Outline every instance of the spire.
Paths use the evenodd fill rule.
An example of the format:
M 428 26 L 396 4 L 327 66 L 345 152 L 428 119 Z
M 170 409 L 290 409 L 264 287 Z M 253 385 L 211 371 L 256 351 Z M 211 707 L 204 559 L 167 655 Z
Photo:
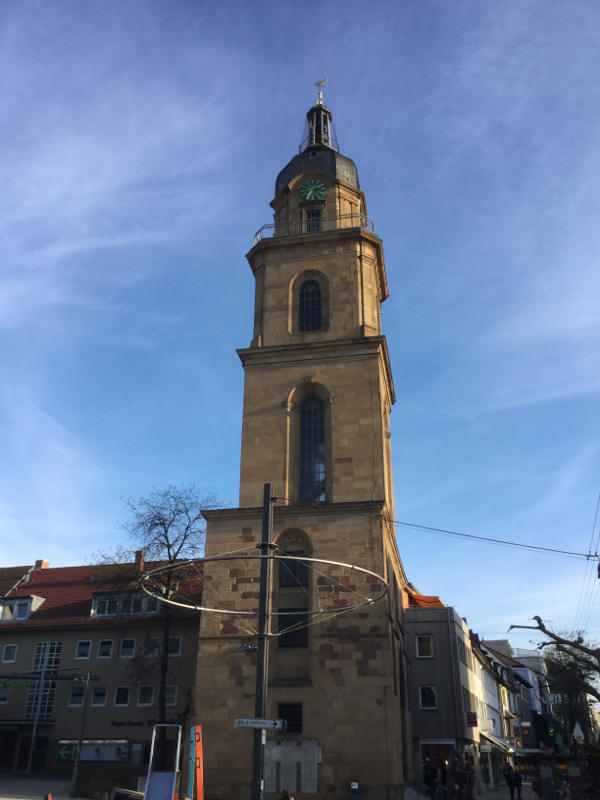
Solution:
M 318 171 L 327 173 L 355 188 L 359 188 L 358 174 L 354 162 L 340 153 L 339 147 L 333 124 L 331 111 L 324 105 L 322 89 L 326 79 L 315 84 L 319 89 L 315 105 L 307 112 L 303 138 L 298 154 L 281 170 L 276 180 L 275 194 L 279 195 L 297 175 Z
M 303 140 L 300 146 L 300 153 L 311 147 L 324 146 L 334 149 L 339 152 L 339 148 L 333 125 L 331 111 L 323 104 L 323 93 L 322 89 L 328 79 L 326 78 L 319 81 L 315 84 L 319 89 L 315 105 L 307 112 L 307 125 L 304 132 Z

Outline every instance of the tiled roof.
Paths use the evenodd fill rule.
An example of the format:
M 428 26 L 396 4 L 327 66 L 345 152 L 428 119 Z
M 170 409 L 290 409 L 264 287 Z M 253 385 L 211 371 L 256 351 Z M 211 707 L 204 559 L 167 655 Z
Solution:
M 496 650 L 486 643 L 485 640 L 482 640 L 482 644 L 485 649 L 490 651 L 499 661 L 507 666 L 512 667 L 525 667 L 522 663 L 511 657 L 501 652 Z
M 141 615 L 90 617 L 93 595 L 101 592 L 120 593 L 140 591 L 139 584 L 140 572 L 134 563 L 35 569 L 30 572 L 27 580 L 18 584 L 7 596 L 13 599 L 35 596 L 44 598 L 44 602 L 24 621 L 0 623 L 0 630 L 20 630 L 33 627 L 93 625 L 104 626 L 139 620 Z M 195 599 L 201 596 L 201 571 L 186 580 L 185 591 L 186 595 Z M 160 567 L 164 562 L 146 562 L 144 570 Z
M 20 581 L 33 567 L 33 565 L 29 566 L 23 566 L 0 568 L 0 597 L 4 596 L 12 590 Z

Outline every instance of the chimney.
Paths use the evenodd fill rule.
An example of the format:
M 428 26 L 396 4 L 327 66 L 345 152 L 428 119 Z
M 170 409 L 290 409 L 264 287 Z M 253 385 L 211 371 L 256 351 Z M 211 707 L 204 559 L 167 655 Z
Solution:
M 144 550 L 138 550 L 135 554 L 135 564 L 137 569 L 140 573 L 144 571 L 145 559 L 145 554 Z
M 46 560 L 40 559 L 35 562 L 34 569 L 37 571 L 41 570 L 48 569 L 50 565 L 49 564 Z

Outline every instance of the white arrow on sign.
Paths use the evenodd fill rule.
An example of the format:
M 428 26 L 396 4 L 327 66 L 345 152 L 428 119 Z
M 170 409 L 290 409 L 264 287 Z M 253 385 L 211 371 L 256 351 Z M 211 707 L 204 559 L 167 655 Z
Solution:
M 236 728 L 260 729 L 281 730 L 285 730 L 285 721 L 281 719 L 241 718 L 236 718 L 234 724 Z
M 67 760 L 72 758 L 74 746 L 72 745 L 63 745 L 58 749 L 58 754 L 61 760 Z

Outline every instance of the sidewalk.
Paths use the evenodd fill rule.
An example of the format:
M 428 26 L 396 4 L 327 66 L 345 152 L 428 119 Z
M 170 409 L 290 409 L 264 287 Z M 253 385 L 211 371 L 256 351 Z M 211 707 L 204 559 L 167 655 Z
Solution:
M 3 772 L 0 776 L 0 800 L 44 800 L 45 795 L 52 794 L 52 800 L 69 800 L 70 796 L 71 780 L 62 778 L 39 776 L 24 776 L 13 773 Z
M 0 800 L 43 800 L 48 793 L 52 794 L 52 800 L 70 800 L 70 780 L 52 777 L 38 776 L 34 777 L 17 775 L 13 773 L 0 773 Z M 510 800 L 510 794 L 507 786 L 503 783 L 501 786 L 475 795 L 475 800 Z M 539 800 L 538 796 L 533 791 L 529 782 L 524 782 L 522 789 L 522 800 Z
M 498 787 L 475 795 L 475 800 L 510 800 L 510 792 L 505 782 Z M 532 790 L 530 781 L 524 781 L 522 786 L 521 793 L 522 800 L 539 800 L 538 795 Z M 516 789 L 515 792 L 515 800 L 517 797 Z

